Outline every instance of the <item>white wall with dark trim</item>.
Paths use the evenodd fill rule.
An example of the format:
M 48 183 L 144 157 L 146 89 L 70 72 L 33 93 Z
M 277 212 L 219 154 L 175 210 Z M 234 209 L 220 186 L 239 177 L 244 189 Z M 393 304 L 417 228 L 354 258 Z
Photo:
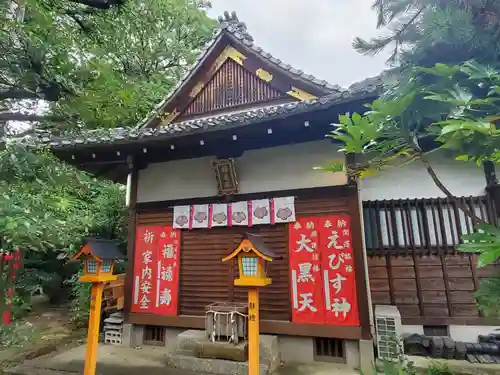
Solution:
M 373 176 L 361 180 L 359 192 L 362 201 L 426 198 L 444 198 L 445 194 L 436 186 L 422 163 L 417 161 L 406 166 L 385 170 Z M 483 168 L 473 163 L 458 161 L 440 154 L 431 155 L 430 162 L 443 184 L 456 196 L 481 196 L 485 195 L 486 180 Z M 447 239 L 441 238 L 441 231 L 436 232 L 433 227 L 432 212 L 427 208 L 428 222 L 430 226 L 430 245 L 445 244 L 453 247 L 458 238 L 454 216 L 444 215 L 444 227 Z M 449 336 L 456 341 L 476 342 L 479 334 L 492 333 L 496 327 L 492 326 L 475 326 L 449 325 Z M 411 226 L 413 230 L 412 238 L 416 246 L 420 246 L 423 240 L 418 229 L 415 225 L 419 220 L 415 208 L 410 209 L 410 216 L 400 215 L 400 208 L 394 208 L 394 217 L 397 228 L 398 242 L 405 243 L 403 226 L 408 227 L 406 220 L 411 220 Z M 394 233 L 393 223 L 387 220 L 386 212 L 381 210 L 379 216 L 381 239 L 382 243 L 387 246 L 395 242 L 389 240 L 389 232 Z M 414 333 L 423 334 L 424 330 L 422 325 L 402 325 L 403 333 L 408 334 Z M 462 212 L 458 212 L 462 231 L 466 231 L 466 219 Z M 369 230 L 371 218 L 366 217 L 367 213 L 365 209 L 363 214 L 365 231 Z M 480 215 L 479 208 L 475 207 L 476 214 Z M 370 246 L 368 237 L 366 245 Z
M 419 160 L 402 167 L 392 168 L 379 172 L 377 175 L 368 177 L 361 181 L 361 195 L 363 201 L 374 200 L 417 198 L 432 198 L 445 197 L 445 194 L 435 185 L 424 166 Z M 443 155 L 436 154 L 429 158 L 432 166 L 443 183 L 451 192 L 454 196 L 480 196 L 485 194 L 486 181 L 484 172 L 482 168 L 473 163 L 454 160 Z
M 342 185 L 347 184 L 347 176 L 341 172 L 335 173 L 313 170 L 313 166 L 324 165 L 327 161 L 344 159 L 343 154 L 337 152 L 335 147 L 327 140 L 248 151 L 235 160 L 237 178 L 239 182 L 240 194 Z M 148 202 L 217 196 L 217 187 L 214 172 L 211 165 L 212 157 L 204 157 L 151 164 L 145 169 L 139 171 L 138 192 L 137 202 Z

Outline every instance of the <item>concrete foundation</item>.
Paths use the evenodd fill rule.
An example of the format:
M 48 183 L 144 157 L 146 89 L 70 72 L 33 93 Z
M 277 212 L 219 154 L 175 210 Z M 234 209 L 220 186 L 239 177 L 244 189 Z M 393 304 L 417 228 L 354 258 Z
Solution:
M 314 342 L 313 338 L 309 337 L 291 336 L 279 336 L 278 340 L 279 346 L 279 352 L 281 357 L 281 361 L 285 363 L 310 363 L 315 361 L 314 354 Z
M 372 374 L 375 370 L 375 357 L 374 344 L 372 340 L 359 340 L 359 369 L 362 374 Z
M 123 324 L 122 339 L 122 346 L 132 348 L 144 345 L 144 326 L 140 325 L 127 324 Z M 181 333 L 185 331 L 185 329 L 177 328 L 169 328 L 171 327 L 165 329 L 165 344 L 166 348 L 170 351 L 175 349 L 177 340 L 177 336 Z
M 402 325 L 402 330 L 403 334 L 418 334 L 422 335 L 424 334 L 423 325 Z
M 142 345 L 143 341 L 144 331 L 143 326 L 139 325 L 127 324 L 123 324 L 122 337 L 122 346 L 133 348 L 133 347 Z
M 345 356 L 346 364 L 347 364 L 349 368 L 358 369 L 359 371 L 360 365 L 360 358 L 359 345 L 359 341 L 355 340 L 347 340 L 344 342 Z
M 500 326 L 479 326 L 449 325 L 449 334 L 452 339 L 456 341 L 471 342 L 478 343 L 478 335 L 487 335 L 493 333 L 495 333 L 495 329 L 500 329 Z
M 187 330 L 177 335 L 175 349 L 167 357 L 167 365 L 173 367 L 192 371 L 196 371 L 214 374 L 246 375 L 248 372 L 248 361 L 241 362 L 241 355 L 246 356 L 246 345 L 240 343 L 237 347 L 230 344 L 210 343 L 204 330 Z M 270 374 L 277 370 L 281 364 L 278 340 L 278 336 L 264 335 L 260 335 L 260 361 L 261 365 L 260 374 L 265 375 Z M 229 360 L 227 356 L 223 359 L 219 358 L 200 358 L 200 347 L 209 346 L 214 348 L 219 346 L 231 345 L 231 351 L 228 355 L 234 355 L 238 360 Z
M 261 364 L 265 365 L 266 372 L 272 372 L 282 364 L 316 363 L 314 351 L 314 341 L 313 337 L 260 335 L 260 356 Z M 169 356 L 168 365 L 175 365 L 175 357 L 182 363 L 208 361 L 208 358 L 197 358 L 200 343 L 207 343 L 207 338 L 205 332 L 201 330 L 186 330 L 175 328 L 166 328 L 166 352 Z M 372 368 L 374 361 L 373 341 L 362 344 L 356 340 L 345 340 L 345 363 L 349 368 L 358 369 L 365 367 Z M 123 331 L 123 346 L 138 347 L 143 346 L 144 326 L 125 324 Z M 213 373 L 218 370 L 218 359 L 209 359 L 213 362 L 209 364 L 207 369 L 201 364 L 191 364 L 185 368 L 192 370 Z M 235 368 L 233 370 L 243 371 Z
M 484 326 L 462 325 L 449 325 L 448 327 L 449 337 L 455 341 L 478 343 L 478 335 L 486 335 L 492 333 L 497 329 L 500 329 L 500 326 Z M 424 335 L 424 325 L 403 325 L 402 328 L 404 334 L 412 334 L 414 333 Z

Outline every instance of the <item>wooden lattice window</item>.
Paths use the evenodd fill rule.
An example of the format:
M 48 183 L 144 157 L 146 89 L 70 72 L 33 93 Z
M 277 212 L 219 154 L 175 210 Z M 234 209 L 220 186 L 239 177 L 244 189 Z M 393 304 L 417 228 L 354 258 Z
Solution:
M 332 338 L 318 338 L 320 337 L 314 339 L 314 352 L 315 360 L 319 361 L 338 362 L 345 362 L 344 340 Z
M 461 236 L 473 232 L 472 220 L 461 211 L 456 200 L 451 200 L 447 198 L 434 198 L 428 199 L 384 200 L 363 202 L 363 217 L 366 247 L 368 254 L 381 256 L 386 255 L 405 254 L 410 250 L 417 254 L 424 255 L 438 254 L 443 255 L 454 254 L 457 246 L 461 243 Z M 461 197 L 457 199 L 472 212 L 486 222 L 494 222 L 495 213 L 492 203 L 487 195 L 477 197 Z
M 166 331 L 165 327 L 159 326 L 148 326 L 148 325 L 144 327 L 143 345 L 164 346 L 166 343 Z

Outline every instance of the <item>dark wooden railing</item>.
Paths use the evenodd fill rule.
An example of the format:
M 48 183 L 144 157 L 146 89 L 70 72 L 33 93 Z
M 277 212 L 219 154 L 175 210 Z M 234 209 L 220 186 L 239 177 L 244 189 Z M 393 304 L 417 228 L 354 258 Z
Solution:
M 368 255 L 374 256 L 397 255 L 431 255 L 435 254 L 442 255 L 454 254 L 463 234 L 471 233 L 473 229 L 472 220 L 463 213 L 458 206 L 456 201 L 445 198 L 425 199 L 387 200 L 367 201 L 363 202 L 363 212 L 366 248 Z M 457 198 L 481 219 L 487 222 L 494 222 L 493 218 L 495 217 L 494 206 L 488 196 Z
M 387 304 L 396 305 L 401 313 L 404 324 L 442 325 L 457 324 L 476 325 L 485 324 L 485 320 L 478 311 L 474 294 L 478 288 L 482 277 L 499 276 L 500 265 L 496 264 L 477 269 L 475 255 L 455 252 L 462 236 L 473 231 L 472 220 L 457 207 L 457 202 L 444 198 L 430 199 L 384 200 L 363 202 L 365 237 L 368 256 L 368 266 L 372 304 Z M 460 202 L 486 222 L 493 222 L 496 215 L 493 203 L 488 196 L 458 198 Z

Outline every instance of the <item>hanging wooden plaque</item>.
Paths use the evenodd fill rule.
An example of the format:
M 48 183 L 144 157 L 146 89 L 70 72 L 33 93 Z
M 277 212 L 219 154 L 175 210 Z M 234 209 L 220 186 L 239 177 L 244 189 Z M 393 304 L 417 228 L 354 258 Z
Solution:
M 215 172 L 218 191 L 218 195 L 230 195 L 237 194 L 239 190 L 234 161 L 231 157 L 230 159 L 221 159 L 213 161 L 212 165 Z

